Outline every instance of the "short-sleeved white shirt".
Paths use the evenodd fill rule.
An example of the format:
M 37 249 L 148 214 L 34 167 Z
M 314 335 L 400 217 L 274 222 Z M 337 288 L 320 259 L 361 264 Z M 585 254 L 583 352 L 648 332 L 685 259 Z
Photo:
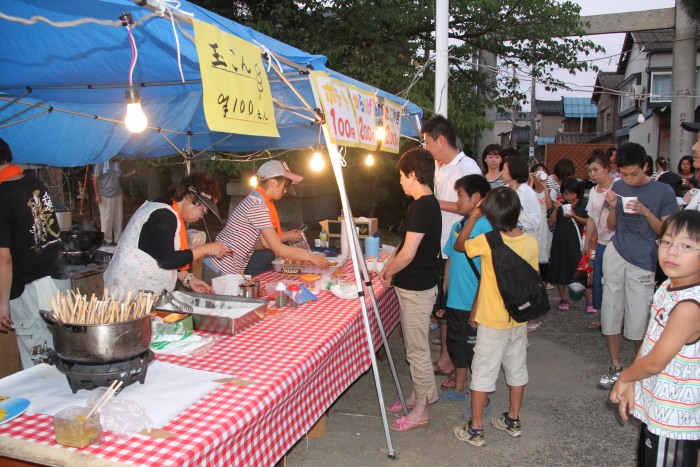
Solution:
M 455 182 L 466 175 L 477 174 L 481 174 L 481 170 L 475 161 L 463 152 L 460 152 L 450 163 L 446 164 L 441 167 L 436 163 L 435 180 L 435 196 L 440 201 L 457 201 L 457 193 L 454 187 Z M 451 230 L 454 223 L 460 221 L 462 217 L 458 214 L 445 211 L 441 211 L 442 220 L 441 249 L 444 249 L 450 235 Z

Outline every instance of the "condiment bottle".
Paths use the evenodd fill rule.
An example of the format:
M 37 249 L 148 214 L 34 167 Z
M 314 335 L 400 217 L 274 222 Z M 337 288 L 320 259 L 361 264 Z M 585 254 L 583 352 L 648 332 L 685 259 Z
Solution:
M 287 288 L 284 282 L 279 282 L 275 288 L 275 306 L 282 308 L 287 306 Z
M 301 294 L 300 289 L 298 284 L 291 284 L 288 289 L 290 294 L 289 297 L 289 305 L 291 308 L 295 308 L 299 307 L 301 299 Z

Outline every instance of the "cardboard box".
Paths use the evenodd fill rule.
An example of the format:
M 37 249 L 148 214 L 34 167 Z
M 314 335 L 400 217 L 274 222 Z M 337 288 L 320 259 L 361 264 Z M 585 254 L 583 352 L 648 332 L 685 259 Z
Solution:
M 360 218 L 354 218 L 355 227 L 359 228 L 359 238 L 371 236 L 378 230 L 378 218 L 365 218 L 365 220 L 357 220 Z M 328 237 L 331 238 L 335 237 L 339 238 L 341 234 L 341 225 L 343 221 L 343 217 L 339 217 L 337 220 L 325 220 L 320 222 L 323 229 L 328 233 Z

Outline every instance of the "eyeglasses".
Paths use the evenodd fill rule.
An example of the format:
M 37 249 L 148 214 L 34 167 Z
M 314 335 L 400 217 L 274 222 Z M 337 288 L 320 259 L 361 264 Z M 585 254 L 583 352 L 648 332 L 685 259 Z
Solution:
M 208 209 L 204 203 L 197 199 L 197 200 L 194 201 L 193 206 L 196 207 L 201 207 L 203 211 L 203 215 L 205 215 L 208 213 Z
M 693 251 L 700 250 L 700 249 L 688 244 L 680 243 L 671 243 L 670 241 L 661 239 L 654 240 L 659 247 L 660 248 L 667 249 L 673 247 L 678 251 L 682 253 L 688 253 Z

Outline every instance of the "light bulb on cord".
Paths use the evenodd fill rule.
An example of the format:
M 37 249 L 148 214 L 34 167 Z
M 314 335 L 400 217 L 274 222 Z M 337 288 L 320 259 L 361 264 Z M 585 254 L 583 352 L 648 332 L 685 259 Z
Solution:
M 125 93 L 127 108 L 124 124 L 128 130 L 134 133 L 140 133 L 147 127 L 148 123 L 147 117 L 143 111 L 140 103 L 141 101 L 139 91 L 133 88 L 128 88 Z
M 645 118 L 643 114 L 641 113 L 638 114 L 637 122 L 640 123 L 640 124 L 645 122 Z
M 378 140 L 384 140 L 386 136 L 386 130 L 384 126 L 377 126 L 375 130 L 375 138 Z
M 310 166 L 312 170 L 317 172 L 321 171 L 324 167 L 325 163 L 320 152 L 314 152 L 310 162 Z
M 365 159 L 365 164 L 368 166 L 373 166 L 375 161 L 373 156 L 371 153 L 367 155 Z
M 255 187 L 258 185 L 258 179 L 256 175 L 254 175 L 250 177 L 249 182 L 250 186 Z

